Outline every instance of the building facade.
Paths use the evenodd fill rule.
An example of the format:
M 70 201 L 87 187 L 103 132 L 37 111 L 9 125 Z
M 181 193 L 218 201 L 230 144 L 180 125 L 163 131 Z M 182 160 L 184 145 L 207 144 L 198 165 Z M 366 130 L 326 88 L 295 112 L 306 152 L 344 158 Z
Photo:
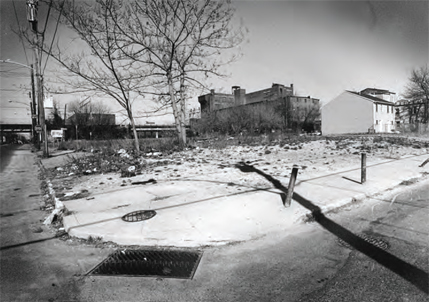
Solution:
M 232 86 L 232 94 L 216 93 L 214 89 L 208 94 L 197 97 L 201 107 L 200 109 L 202 118 L 207 113 L 222 109 L 267 101 L 273 101 L 284 97 L 293 95 L 293 84 L 289 87 L 279 84 L 274 83 L 271 88 L 257 91 L 250 93 L 246 93 L 246 90 L 238 86 Z
M 306 131 L 320 130 L 320 112 L 319 99 L 312 98 L 309 96 L 303 97 L 294 95 L 294 85 L 287 86 L 275 83 L 269 88 L 249 93 L 238 86 L 232 86 L 232 94 L 217 93 L 213 90 L 208 94 L 197 97 L 200 104 L 200 113 L 201 119 L 207 118 L 210 113 L 216 113 L 225 114 L 229 111 L 241 108 L 246 111 L 252 113 L 256 120 L 260 119 L 261 113 L 270 113 L 277 122 L 279 128 L 288 129 L 293 128 L 295 129 L 305 124 L 307 129 L 303 129 Z
M 395 131 L 395 104 L 385 99 L 390 99 L 393 93 L 386 90 L 368 88 L 360 92 L 346 91 L 326 104 L 322 108 L 322 133 L 325 135 L 333 134 L 364 133 L 385 133 Z M 378 94 L 370 93 L 372 91 L 377 91 Z M 379 92 L 386 92 L 383 94 Z

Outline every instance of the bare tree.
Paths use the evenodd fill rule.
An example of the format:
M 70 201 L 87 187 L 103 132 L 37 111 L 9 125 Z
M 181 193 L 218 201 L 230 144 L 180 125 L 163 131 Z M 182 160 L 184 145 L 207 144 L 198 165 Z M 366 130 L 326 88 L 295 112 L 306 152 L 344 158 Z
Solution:
M 283 98 L 278 107 L 276 108 L 281 115 L 283 119 L 283 128 L 288 129 L 294 131 L 300 131 L 303 129 L 306 131 L 310 131 L 314 130 L 316 122 L 320 117 L 320 104 L 318 103 L 308 107 L 300 107 L 297 103 L 292 102 L 290 98 Z
M 405 104 L 400 107 L 403 114 L 407 115 L 410 123 L 417 122 L 428 123 L 429 117 L 429 69 L 427 65 L 418 69 L 414 69 L 411 73 L 408 84 L 405 91 L 404 96 L 407 100 Z
M 53 109 L 50 114 L 50 116 L 46 119 L 46 123 L 48 127 L 48 129 L 57 128 L 64 126 L 64 122 L 60 112 L 59 106 L 57 101 L 54 100 L 53 103 Z
M 122 50 L 124 41 L 121 37 L 121 32 L 117 27 L 119 17 L 124 15 L 119 14 L 123 9 L 122 1 L 100 0 L 93 2 L 77 2 L 68 0 L 48 1 L 58 14 L 58 22 L 65 24 L 77 34 L 81 41 L 85 42 L 86 48 L 69 53 L 60 47 L 59 38 L 54 48 L 52 44 L 45 44 L 41 46 L 42 51 L 54 58 L 67 73 L 67 78 L 61 79 L 75 91 L 106 95 L 116 100 L 125 110 L 132 126 L 136 151 L 139 152 L 139 144 L 133 116 L 132 103 L 137 94 L 132 92 L 143 90 L 146 73 L 145 66 L 124 56 Z M 33 43 L 29 35 L 24 32 L 28 42 Z
M 225 56 L 225 60 L 220 59 L 221 52 L 235 48 L 242 41 L 243 37 L 241 26 L 234 30 L 234 11 L 229 1 L 225 0 L 142 0 L 131 2 L 126 11 L 122 12 L 126 17 L 117 15 L 117 28 L 121 30 L 125 40 L 121 44 L 123 52 L 127 57 L 150 67 L 152 91 L 155 98 L 163 105 L 171 105 L 180 142 L 186 145 L 186 131 L 185 127 L 186 107 L 186 101 L 192 89 L 199 89 L 204 88 L 204 81 L 210 75 L 221 76 L 220 67 L 238 58 L 233 51 L 229 51 L 229 56 Z
M 90 102 L 76 100 L 69 103 L 69 111 L 73 113 L 70 119 L 73 125 L 90 126 L 112 125 L 113 122 L 109 116 L 112 115 L 110 109 L 107 105 L 100 101 Z

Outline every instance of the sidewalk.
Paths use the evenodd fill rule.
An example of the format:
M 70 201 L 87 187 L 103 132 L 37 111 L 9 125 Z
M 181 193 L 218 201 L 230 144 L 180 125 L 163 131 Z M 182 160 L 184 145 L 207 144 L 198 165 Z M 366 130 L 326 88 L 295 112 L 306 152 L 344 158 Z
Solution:
M 97 194 L 85 199 L 64 201 L 65 206 L 71 214 L 63 218 L 64 228 L 70 235 L 83 238 L 100 237 L 105 241 L 112 241 L 122 245 L 147 245 L 191 247 L 222 244 L 253 239 L 274 231 L 284 230 L 302 221 L 311 212 L 293 200 L 290 208 L 283 207 L 280 191 L 272 186 L 264 189 L 240 186 L 233 183 L 222 182 L 222 174 L 206 175 L 205 180 L 197 179 L 180 179 L 121 188 Z M 364 185 L 354 181 L 360 181 L 360 167 L 317 177 L 297 179 L 294 192 L 305 198 L 325 212 L 341 207 L 359 199 L 383 192 L 398 185 L 403 181 L 422 177 L 429 172 L 429 165 L 418 167 L 429 156 L 427 155 L 409 156 L 393 160 L 386 160 L 373 164 L 367 163 L 367 181 Z M 122 216 L 137 210 L 153 210 L 157 213 L 152 219 L 136 222 L 124 222 Z M 288 186 L 288 178 L 279 179 L 284 188 Z M 243 174 L 238 168 L 232 173 Z

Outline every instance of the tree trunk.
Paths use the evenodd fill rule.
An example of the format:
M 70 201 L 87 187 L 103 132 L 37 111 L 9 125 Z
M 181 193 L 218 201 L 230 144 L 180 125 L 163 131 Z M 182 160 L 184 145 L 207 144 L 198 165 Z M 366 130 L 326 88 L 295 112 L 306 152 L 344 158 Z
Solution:
M 174 88 L 172 76 L 170 73 L 167 76 L 170 99 L 172 105 L 176 128 L 178 133 L 179 142 L 182 147 L 184 147 L 186 142 L 187 141 L 183 141 L 181 116 L 176 103 L 176 99 L 174 91 Z
M 181 78 L 180 89 L 180 112 L 181 132 L 181 138 L 184 146 L 186 146 L 187 141 L 186 132 L 186 101 L 184 95 L 184 83 L 185 85 L 184 73 Z
M 132 126 L 134 139 L 135 148 L 138 155 L 139 155 L 140 151 L 139 144 L 138 135 L 136 129 L 135 123 L 132 112 L 131 105 L 131 103 L 127 109 L 127 113 Z

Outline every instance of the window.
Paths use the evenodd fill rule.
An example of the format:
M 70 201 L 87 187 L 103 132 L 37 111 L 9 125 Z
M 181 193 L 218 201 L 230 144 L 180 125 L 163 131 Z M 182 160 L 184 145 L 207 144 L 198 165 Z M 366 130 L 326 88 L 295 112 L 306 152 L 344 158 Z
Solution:
M 389 113 L 389 107 L 391 107 L 387 105 L 387 113 Z
M 376 112 L 378 112 L 378 104 L 376 104 Z
M 376 125 L 378 125 L 378 120 L 376 120 Z

